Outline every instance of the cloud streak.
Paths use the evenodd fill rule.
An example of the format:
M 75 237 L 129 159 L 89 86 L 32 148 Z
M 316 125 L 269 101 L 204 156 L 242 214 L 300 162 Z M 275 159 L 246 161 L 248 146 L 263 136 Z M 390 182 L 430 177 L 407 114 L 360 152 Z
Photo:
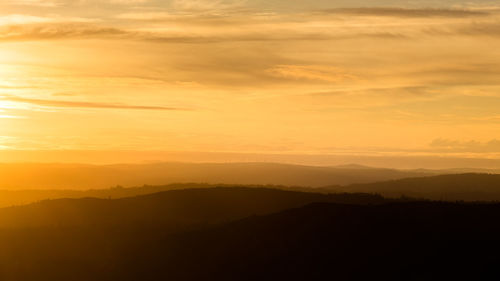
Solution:
M 347 73 L 341 69 L 335 67 L 316 65 L 279 65 L 272 68 L 267 71 L 270 75 L 291 79 L 300 79 L 321 81 L 328 82 L 337 82 L 348 79 L 355 79 L 354 76 Z
M 486 11 L 459 9 L 413 9 L 389 7 L 373 7 L 371 8 L 342 8 L 322 10 L 320 13 L 336 15 L 361 16 L 393 17 L 406 18 L 430 18 L 434 17 L 455 18 L 486 16 L 491 15 Z
M 67 39 L 80 38 L 106 38 L 110 39 L 126 35 L 127 32 L 117 28 L 109 27 L 104 27 L 96 25 L 73 23 L 57 24 L 29 25 L 11 25 L 1 29 L 0 38 L 1 41 L 18 41 L 41 40 Z
M 52 107 L 69 108 L 79 108 L 102 109 L 119 109 L 142 110 L 174 111 L 187 110 L 187 109 L 173 107 L 155 106 L 133 105 L 124 104 L 120 103 L 110 103 L 88 102 L 78 101 L 56 100 L 40 99 L 26 98 L 15 96 L 4 96 L 1 100 L 13 102 L 23 103 L 35 105 L 40 106 Z
M 489 11 L 472 10 L 420 9 L 386 8 L 342 8 L 313 13 L 297 14 L 280 14 L 267 17 L 255 15 L 251 13 L 241 13 L 238 17 L 221 15 L 212 17 L 205 15 L 190 14 L 186 15 L 161 12 L 130 14 L 120 14 L 115 17 L 116 21 L 105 21 L 91 23 L 89 19 L 79 18 L 67 18 L 68 22 L 59 22 L 65 18 L 50 19 L 17 15 L 4 16 L 7 22 L 14 22 L 0 28 L 0 41 L 26 41 L 49 40 L 81 39 L 130 40 L 170 44 L 204 44 L 226 42 L 317 41 L 363 39 L 407 39 L 438 36 L 485 36 L 496 37 L 500 36 L 500 26 L 498 22 L 498 13 Z M 349 16 L 349 18 L 325 17 L 325 15 Z M 150 23 L 144 24 L 143 19 L 156 19 Z M 368 17 L 361 19 L 352 19 L 352 16 Z M 390 22 L 383 17 L 393 17 Z M 15 23 L 23 20 L 28 22 L 21 24 Z M 165 21 L 157 19 L 165 16 Z M 36 23 L 41 20 L 47 21 Z M 312 28 L 307 26 L 317 26 Z
M 485 153 L 489 153 L 500 152 L 500 140 L 495 139 L 485 142 L 481 142 L 473 140 L 469 141 L 460 141 L 440 138 L 434 140 L 430 143 L 430 147 L 437 150 L 445 152 L 462 152 Z
M 81 39 L 132 40 L 159 43 L 200 44 L 204 44 L 226 42 L 247 42 L 270 41 L 310 41 L 337 40 L 359 38 L 375 38 L 400 39 L 406 37 L 402 34 L 381 31 L 373 31 L 353 34 L 345 33 L 327 33 L 312 31 L 278 30 L 273 32 L 263 32 L 257 28 L 236 33 L 200 32 L 190 32 L 189 28 L 181 32 L 159 32 L 137 31 L 99 25 L 82 23 L 57 23 L 51 24 L 33 24 L 11 25 L 0 29 L 0 41 L 25 41 Z

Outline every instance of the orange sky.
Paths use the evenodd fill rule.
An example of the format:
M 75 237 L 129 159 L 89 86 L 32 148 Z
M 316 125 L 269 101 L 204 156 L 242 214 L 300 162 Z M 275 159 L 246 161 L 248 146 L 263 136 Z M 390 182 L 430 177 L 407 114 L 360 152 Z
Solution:
M 267 153 L 284 154 L 337 154 L 401 156 L 444 156 L 500 159 L 500 8 L 487 1 L 416 1 L 401 7 L 394 1 L 296 1 L 275 0 L 271 1 L 143 0 L 22 0 L 0 2 L 0 150 L 136 150 Z

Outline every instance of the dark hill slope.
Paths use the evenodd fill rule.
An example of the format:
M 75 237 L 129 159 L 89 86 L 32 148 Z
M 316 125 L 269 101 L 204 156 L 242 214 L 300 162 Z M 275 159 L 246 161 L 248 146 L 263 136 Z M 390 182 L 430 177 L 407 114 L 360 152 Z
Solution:
M 155 186 L 145 185 L 138 187 L 123 187 L 119 186 L 105 189 L 77 190 L 0 190 L 0 208 L 15 206 L 25 205 L 45 200 L 66 199 L 92 198 L 107 199 L 116 199 L 129 197 L 133 197 L 150 194 L 176 190 L 195 189 L 208 189 L 221 187 L 228 188 L 253 188 L 276 189 L 291 191 L 322 193 L 329 193 L 333 189 L 328 189 L 304 187 L 295 187 L 268 185 L 251 185 L 217 184 L 188 183 L 182 184 L 172 184 Z
M 383 194 L 383 196 L 394 197 L 407 196 L 417 198 L 424 198 L 438 200 L 443 200 L 488 201 L 500 201 L 500 175 L 494 174 L 472 174 L 441 175 L 430 177 L 411 178 L 381 182 L 365 184 L 355 184 L 343 187 L 332 187 L 326 189 L 335 192 L 362 192 Z
M 100 227 L 133 226 L 179 227 L 218 223 L 242 218 L 253 215 L 272 213 L 291 208 L 303 206 L 312 202 L 360 203 L 365 204 L 386 202 L 381 196 L 362 194 L 326 194 L 286 191 L 274 189 L 233 187 L 213 188 L 175 190 L 115 200 L 90 198 L 49 200 L 24 206 L 12 207 L 0 209 L 0 229 L 5 228 L 62 227 L 80 227 L 93 226 Z
M 500 248 L 499 238 L 500 226 L 497 222 L 500 217 L 500 205 L 467 205 L 447 203 L 422 203 L 417 202 L 380 205 L 361 206 L 318 203 L 268 216 L 249 218 L 207 231 L 202 231 L 154 242 L 148 250 L 141 249 L 138 253 L 145 252 L 154 259 L 141 264 L 132 263 L 141 270 L 134 272 L 135 276 L 143 276 L 144 281 L 168 276 L 171 280 L 498 280 L 497 261 L 496 254 Z
M 386 202 L 382 197 L 362 194 L 347 194 L 329 195 L 258 188 L 233 188 L 194 189 L 170 191 L 130 198 L 112 200 L 88 198 L 84 199 L 65 199 L 46 201 L 25 206 L 0 209 L 0 281 L 47 280 L 53 281 L 64 280 L 120 280 L 130 278 L 140 281 L 142 277 L 133 273 L 144 270 L 140 263 L 163 260 L 162 256 L 148 256 L 154 248 L 166 249 L 170 243 L 166 242 L 173 233 L 180 233 L 190 230 L 199 229 L 250 216 L 267 214 L 295 207 L 303 206 L 312 202 L 340 202 L 358 204 L 376 204 Z M 129 262 L 138 263 L 133 267 Z M 156 246 L 154 241 L 161 243 Z

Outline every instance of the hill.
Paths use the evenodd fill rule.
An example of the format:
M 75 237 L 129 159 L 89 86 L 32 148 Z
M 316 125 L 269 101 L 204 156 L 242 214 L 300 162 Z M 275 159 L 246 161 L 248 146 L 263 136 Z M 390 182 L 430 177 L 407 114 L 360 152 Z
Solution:
M 389 181 L 364 184 L 355 184 L 343 187 L 338 186 L 326 188 L 332 192 L 360 192 L 375 193 L 390 197 L 396 197 L 407 196 L 415 198 L 422 198 L 438 200 L 448 200 L 453 201 L 457 200 L 476 201 L 500 201 L 500 175 L 494 174 L 475 174 L 471 173 L 469 174 L 441 175 L 429 177 L 409 178 Z
M 76 190 L 66 189 L 36 189 L 14 190 L 0 190 L 0 208 L 14 206 L 24 205 L 45 200 L 87 198 L 115 199 L 149 194 L 173 190 L 222 187 L 223 185 L 200 184 L 190 183 L 184 184 L 175 184 L 152 186 L 146 185 L 138 187 L 128 187 L 126 188 L 119 186 L 103 189 Z M 235 185 L 229 185 L 232 187 L 239 187 Z M 259 188 L 263 186 L 255 186 Z
M 266 214 L 305 205 L 314 202 L 330 202 L 368 204 L 380 203 L 388 201 L 380 196 L 364 194 L 326 194 L 286 191 L 276 189 L 232 187 L 222 187 L 218 188 L 196 188 L 181 190 L 174 190 L 139 196 L 123 198 L 116 200 L 92 198 L 47 200 L 27 205 L 0 209 L 0 229 L 17 228 L 64 227 L 85 227 L 92 226 L 109 228 L 113 227 L 153 225 L 159 227 L 181 229 L 188 227 L 218 223 L 242 218 L 253 215 Z
M 500 227 L 496 222 L 500 214 L 500 204 L 469 204 L 422 202 L 402 202 L 380 201 L 378 197 L 345 195 L 350 200 L 339 199 L 350 204 L 324 202 L 306 204 L 313 199 L 327 201 L 327 195 L 267 190 L 204 189 L 200 190 L 176 191 L 118 200 L 101 200 L 96 205 L 94 199 L 56 200 L 19 208 L 8 208 L 8 212 L 23 210 L 31 216 L 44 209 L 60 208 L 55 212 L 47 213 L 48 218 L 58 223 L 25 227 L 23 223 L 10 228 L 0 228 L 0 278 L 5 281 L 84 280 L 222 280 L 427 280 L 498 280 L 496 252 L 500 249 Z M 171 229 L 171 221 L 206 222 L 205 226 L 177 229 Z M 88 208 L 97 215 L 78 217 L 75 212 L 60 215 L 72 209 Z M 166 205 L 167 201 L 177 206 L 162 210 L 152 206 Z M 293 205 L 297 207 L 271 213 L 266 213 Z M 73 218 L 69 220 L 53 219 L 60 216 Z
M 0 190 L 0 208 L 16 205 L 23 205 L 48 199 L 75 198 L 84 198 L 88 197 L 104 199 L 115 199 L 149 194 L 173 190 L 192 189 L 202 189 L 219 187 L 234 188 L 250 187 L 255 188 L 270 188 L 291 191 L 322 193 L 361 193 L 380 194 L 386 197 L 397 198 L 403 196 L 435 200 L 460 201 L 500 201 L 500 175 L 492 174 L 456 174 L 454 175 L 444 175 L 410 178 L 364 184 L 356 184 L 345 186 L 331 186 L 320 188 L 301 187 L 248 185 L 236 185 L 189 183 L 152 186 L 148 185 L 127 188 L 117 187 L 104 189 L 74 190 Z
M 155 248 L 150 255 L 165 257 L 163 261 L 145 265 L 143 273 L 153 279 L 147 272 L 163 272 L 177 280 L 267 280 L 323 280 L 327 279 L 344 280 L 492 280 L 500 275 L 496 269 L 495 253 L 500 247 L 496 237 L 500 232 L 498 224 L 493 223 L 500 213 L 500 205 L 469 205 L 426 202 L 413 202 L 379 205 L 361 206 L 318 203 L 272 215 L 250 218 L 209 230 L 176 237 L 169 248 Z M 187 270 L 195 263 L 197 270 Z M 186 245 L 196 251 L 186 250 Z M 164 243 L 154 242 L 158 246 Z

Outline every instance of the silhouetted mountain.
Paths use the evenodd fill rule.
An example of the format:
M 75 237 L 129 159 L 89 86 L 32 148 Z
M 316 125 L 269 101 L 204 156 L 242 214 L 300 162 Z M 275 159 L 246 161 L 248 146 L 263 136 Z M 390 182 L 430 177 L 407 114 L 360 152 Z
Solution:
M 176 190 L 114 200 L 93 198 L 48 200 L 24 206 L 12 207 L 0 209 L 0 229 L 6 228 L 66 227 L 75 226 L 84 227 L 88 226 L 105 227 L 152 225 L 179 229 L 185 227 L 218 223 L 242 218 L 253 215 L 270 213 L 301 206 L 314 202 L 330 202 L 368 204 L 387 202 L 382 196 L 363 194 L 326 194 L 286 191 L 274 189 L 233 187 L 222 187 L 220 188 L 211 188 Z
M 412 203 L 364 206 L 354 206 L 321 203 L 268 216 L 250 218 L 214 229 L 177 237 L 168 249 L 155 248 L 157 255 L 164 256 L 165 260 L 155 263 L 156 268 L 148 264 L 144 265 L 145 271 L 140 273 L 148 277 L 147 272 L 163 272 L 177 280 L 321 280 L 329 279 L 342 280 L 483 280 L 487 277 L 499 276 L 495 254 L 500 247 L 497 237 L 500 232 L 500 226 L 494 222 L 500 214 L 500 205 L 468 205 L 437 203 L 418 203 Z M 195 270 L 189 270 L 193 264 L 197 265 Z M 186 250 L 186 245 L 195 251 Z M 151 281 L 154 275 L 149 275 Z
M 175 232 L 165 224 L 157 223 L 163 221 L 163 216 L 173 217 L 177 216 L 196 220 L 219 221 L 239 216 L 278 208 L 270 207 L 270 203 L 281 206 L 305 203 L 304 197 L 326 199 L 326 195 L 265 190 L 205 189 L 203 190 L 175 191 L 124 200 L 99 200 L 104 205 L 125 204 L 130 211 L 105 212 L 100 215 L 110 221 L 130 222 L 134 227 L 116 224 L 106 228 L 95 222 L 104 219 L 96 216 L 86 217 L 88 221 L 74 222 L 61 221 L 57 226 L 0 230 L 0 277 L 2 281 L 21 280 L 51 281 L 66 280 L 197 280 L 395 280 L 498 280 L 497 253 L 499 249 L 500 224 L 496 223 L 500 214 L 500 204 L 469 204 L 420 202 L 365 204 L 368 197 L 379 203 L 379 197 L 347 195 L 352 203 L 360 199 L 361 204 L 316 203 L 267 215 L 253 215 L 246 218 L 189 231 Z M 171 212 L 144 210 L 155 200 L 163 201 L 167 193 L 176 194 L 176 207 Z M 36 204 L 34 209 L 55 204 L 67 204 L 65 199 Z M 136 219 L 126 219 L 135 212 L 144 217 L 140 228 L 135 225 Z M 87 205 L 89 199 L 71 200 L 71 206 Z M 148 204 L 137 204 L 132 201 L 145 199 Z M 242 207 L 240 197 L 247 199 Z M 32 206 L 22 208 L 33 211 Z M 60 216 L 54 212 L 49 216 Z
M 302 186 L 317 187 L 331 185 L 345 185 L 355 183 L 364 183 L 396 179 L 433 175 L 434 173 L 425 172 L 403 171 L 389 169 L 371 168 L 354 166 L 348 167 L 323 167 L 265 163 L 204 163 L 200 164 L 192 163 L 158 163 L 156 164 L 118 165 L 102 165 L 40 164 L 0 164 L 0 189 L 18 190 L 23 189 L 100 189 L 118 185 L 126 186 L 161 185 L 173 183 L 182 183 L 241 184 Z
M 390 181 L 365 184 L 355 184 L 347 186 L 338 186 L 325 189 L 335 192 L 358 192 L 377 193 L 389 197 L 396 197 L 407 196 L 417 198 L 422 198 L 440 200 L 449 200 L 453 201 L 457 200 L 474 201 L 500 201 L 500 175 L 494 174 L 458 174 L 454 175 L 443 175 L 428 177 L 410 178 Z
M 138 187 L 124 187 L 118 186 L 105 189 L 76 190 L 0 190 L 0 208 L 14 206 L 19 206 L 46 200 L 63 199 L 91 198 L 110 199 L 116 199 L 156 193 L 175 190 L 194 189 L 202 189 L 222 187 L 231 188 L 259 188 L 276 189 L 288 191 L 292 191 L 320 193 L 332 193 L 332 188 L 293 187 L 276 185 L 242 185 L 220 184 L 185 183 L 183 184 L 178 184 L 160 185 L 156 186 L 146 185 Z
M 172 190 L 199 188 L 232 187 L 270 188 L 293 191 L 324 193 L 335 193 L 358 192 L 376 194 L 381 194 L 387 197 L 394 197 L 398 198 L 402 196 L 440 200 L 490 201 L 500 200 L 500 175 L 486 174 L 458 174 L 427 177 L 410 178 L 390 181 L 365 184 L 357 184 L 346 186 L 332 186 L 320 188 L 278 186 L 224 185 L 216 185 L 197 183 L 175 184 L 153 186 L 147 185 L 129 188 L 117 187 L 105 189 L 81 190 L 0 190 L 0 208 L 15 205 L 23 205 L 47 199 L 74 198 L 84 198 L 88 197 L 106 199 L 114 199 L 155 193 Z
M 116 199 L 118 198 L 131 197 L 173 190 L 197 188 L 211 188 L 223 186 L 221 185 L 198 184 L 194 183 L 187 183 L 185 184 L 174 184 L 155 186 L 146 185 L 139 187 L 132 187 L 126 188 L 119 186 L 103 189 L 78 190 L 54 189 L 28 190 L 0 190 L 0 208 L 17 205 L 24 205 L 44 200 L 52 199 L 87 198 Z M 255 186 L 259 188 L 264 186 Z M 231 187 L 235 187 L 235 185 L 231 185 Z

